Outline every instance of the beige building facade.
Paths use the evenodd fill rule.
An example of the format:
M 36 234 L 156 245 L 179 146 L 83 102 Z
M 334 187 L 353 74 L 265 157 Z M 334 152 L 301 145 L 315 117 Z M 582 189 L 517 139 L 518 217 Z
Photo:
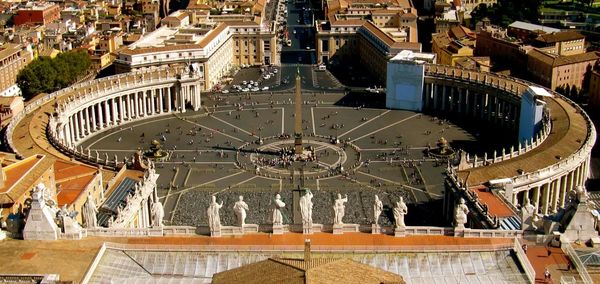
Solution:
M 560 56 L 545 52 L 538 49 L 534 49 L 528 53 L 527 68 L 533 80 L 534 81 L 554 90 L 558 87 L 575 87 L 580 90 L 583 87 L 584 79 L 587 72 L 591 72 L 591 69 L 598 60 L 600 56 L 597 52 L 590 52 L 581 54 L 566 56 Z

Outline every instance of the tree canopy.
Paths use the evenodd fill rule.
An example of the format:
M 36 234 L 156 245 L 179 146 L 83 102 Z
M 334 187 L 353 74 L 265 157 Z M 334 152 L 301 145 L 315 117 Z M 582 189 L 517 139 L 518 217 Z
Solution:
M 490 5 L 482 4 L 473 10 L 471 14 L 472 19 L 472 23 L 476 23 L 487 17 L 493 24 L 497 24 L 505 27 L 516 21 L 522 21 L 534 23 L 538 23 L 539 13 L 539 8 L 542 3 L 542 0 L 528 0 L 524 1 L 504 0 L 498 0 L 497 4 Z
M 86 74 L 92 63 L 90 58 L 86 51 L 80 50 L 80 51 L 61 53 L 54 59 L 44 57 L 35 59 L 31 63 L 21 70 L 17 76 L 17 83 L 23 93 L 24 98 L 28 100 L 40 93 L 49 93 L 66 87 L 76 82 L 81 76 Z

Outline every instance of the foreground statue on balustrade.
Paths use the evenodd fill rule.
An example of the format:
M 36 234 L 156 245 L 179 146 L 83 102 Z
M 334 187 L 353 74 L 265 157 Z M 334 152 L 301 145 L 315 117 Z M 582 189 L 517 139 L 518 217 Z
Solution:
M 219 205 L 216 201 L 216 196 L 213 195 L 211 198 L 211 202 L 207 210 L 208 219 L 209 223 L 209 227 L 211 232 L 220 230 L 221 226 L 220 220 L 219 211 L 223 206 L 223 200 Z
M 86 229 L 87 228 L 94 228 L 98 227 L 97 217 L 98 211 L 92 195 L 89 191 L 88 194 L 87 200 L 83 207 L 83 215 Z
M 383 204 L 379 198 L 378 199 L 378 195 L 375 195 L 375 200 L 373 206 L 374 220 L 374 224 L 378 226 L 378 220 L 383 210 Z
M 312 211 L 313 205 L 312 200 L 313 196 L 312 192 L 308 189 L 306 189 L 304 195 L 300 198 L 299 203 L 300 208 L 301 212 L 303 226 L 307 227 L 311 227 L 312 225 Z
M 529 197 L 526 195 L 524 196 L 525 202 L 521 207 L 522 211 L 523 230 L 531 230 L 529 229 L 535 230 L 537 229 L 534 221 L 537 219 L 535 215 L 537 214 L 535 206 L 531 204 Z
M 151 209 L 152 215 L 152 226 L 155 227 L 162 227 L 163 225 L 164 214 L 164 210 L 163 206 L 161 202 L 157 200 L 153 204 Z
M 345 203 L 348 202 L 348 198 L 347 193 L 343 199 L 340 193 L 337 194 L 337 199 L 335 200 L 333 208 L 334 212 L 334 224 L 337 225 L 342 225 L 343 221 L 342 220 L 345 214 Z
M 235 214 L 237 218 L 238 224 L 240 227 L 244 227 L 247 214 L 247 211 L 250 209 L 245 201 L 244 203 L 243 196 L 240 195 L 238 201 L 234 204 L 233 209 Z
M 408 211 L 407 204 L 403 201 L 403 197 L 400 197 L 400 201 L 396 202 L 396 206 L 394 207 L 393 211 L 395 222 L 395 224 L 396 228 L 405 227 L 405 223 L 404 218 Z
M 459 228 L 463 228 L 464 229 L 467 222 L 467 215 L 469 212 L 469 210 L 463 198 L 461 198 L 456 206 L 455 211 L 455 226 Z
M 283 216 L 281 212 L 281 210 L 285 207 L 285 203 L 281 200 L 281 196 L 278 194 L 276 194 L 273 204 L 272 214 L 272 218 L 273 226 L 282 226 L 283 224 Z

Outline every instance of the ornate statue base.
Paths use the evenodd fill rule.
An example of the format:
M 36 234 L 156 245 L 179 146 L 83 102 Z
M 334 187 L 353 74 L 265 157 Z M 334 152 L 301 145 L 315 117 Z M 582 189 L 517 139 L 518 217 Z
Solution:
M 359 232 L 359 224 L 334 224 L 333 227 L 333 234 L 341 234 L 349 232 Z
M 247 233 L 258 233 L 258 228 L 260 227 L 256 224 L 244 224 L 244 226 L 243 227 L 237 226 L 226 226 L 222 227 L 222 234 L 225 235 L 243 235 Z
M 394 236 L 397 237 L 405 237 L 406 235 L 406 227 L 404 226 L 400 226 L 402 227 L 395 227 L 394 230 Z
M 259 226 L 256 224 L 246 224 L 242 227 L 238 226 L 222 226 L 217 230 L 211 231 L 206 227 L 201 227 L 200 230 L 204 229 L 204 234 L 208 231 L 211 237 L 233 236 L 237 236 L 242 235 L 249 233 L 259 233 Z
M 454 227 L 454 236 L 457 237 L 464 237 L 464 234 L 466 229 L 464 225 L 465 224 L 459 224 Z
M 289 226 L 287 225 L 273 225 L 272 228 L 272 234 L 275 235 L 281 235 L 284 233 L 289 232 Z
M 381 226 L 380 226 L 377 224 L 372 224 L 371 229 L 371 233 L 374 234 L 381 234 Z
M 220 237 L 222 236 L 220 227 L 219 229 L 211 230 L 210 231 L 210 237 Z
M 321 224 L 312 224 L 312 226 L 307 226 L 303 225 L 302 228 L 302 230 L 303 234 L 307 234 L 309 235 L 315 233 L 322 232 L 323 225 Z

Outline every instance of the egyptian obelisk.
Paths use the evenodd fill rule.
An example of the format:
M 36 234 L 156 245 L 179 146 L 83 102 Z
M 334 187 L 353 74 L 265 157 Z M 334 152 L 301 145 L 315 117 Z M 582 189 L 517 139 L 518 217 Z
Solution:
M 302 129 L 302 108 L 301 85 L 301 78 L 299 72 L 299 68 L 296 75 L 295 90 L 295 120 L 294 137 L 294 141 L 295 149 L 294 153 L 298 155 L 303 153 L 303 149 L 302 140 L 303 136 Z

